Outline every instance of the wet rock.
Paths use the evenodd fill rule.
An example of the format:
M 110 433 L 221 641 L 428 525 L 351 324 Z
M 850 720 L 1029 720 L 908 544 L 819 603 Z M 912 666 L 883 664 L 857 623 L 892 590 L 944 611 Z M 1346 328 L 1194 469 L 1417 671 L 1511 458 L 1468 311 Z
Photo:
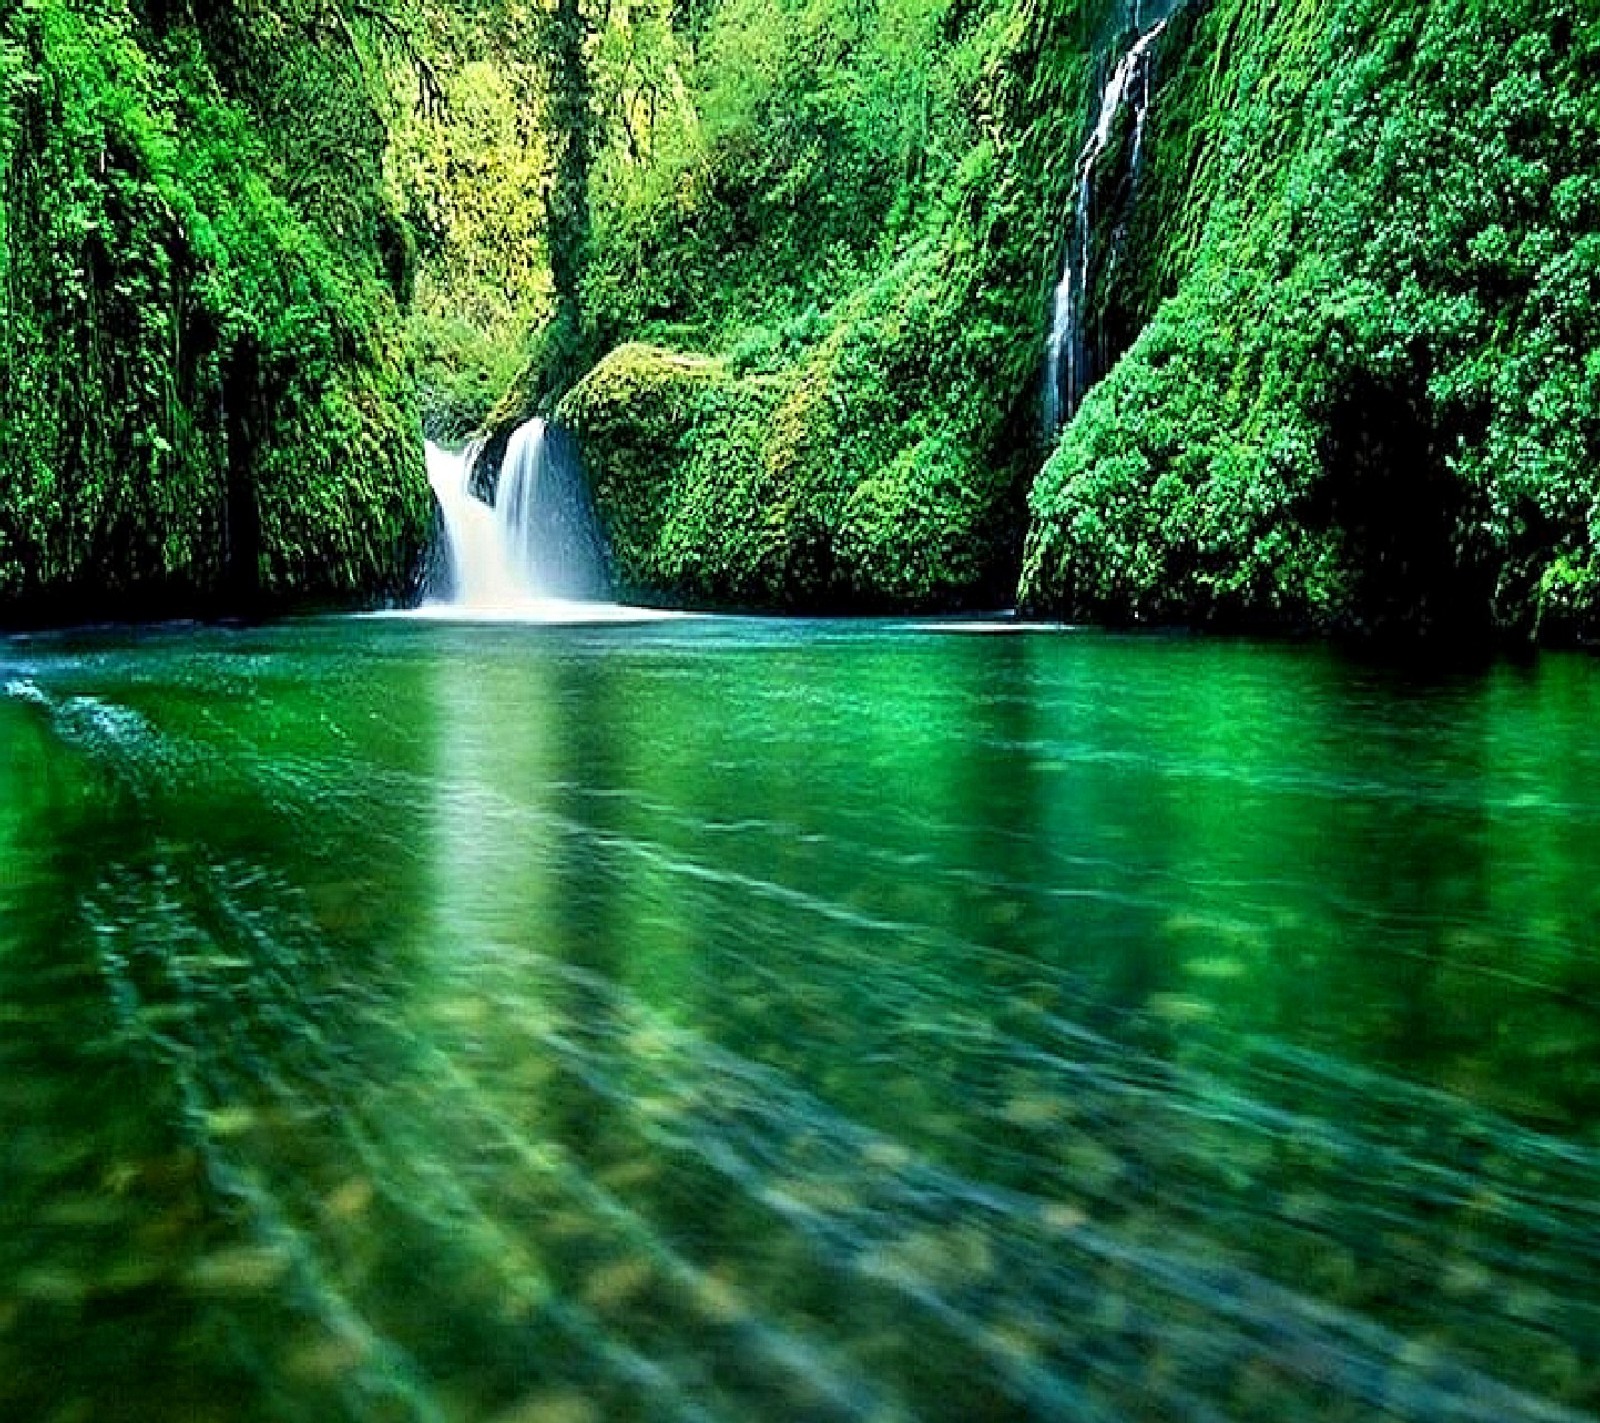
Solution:
M 608 1168 L 597 1177 L 599 1183 L 612 1192 L 623 1193 L 653 1184 L 660 1179 L 662 1168 L 660 1161 L 647 1157 L 636 1157 Z
M 633 1105 L 635 1112 L 647 1121 L 665 1122 L 682 1115 L 684 1104 L 677 1100 L 663 1096 L 648 1096 L 637 1099 Z
M 429 1014 L 431 1020 L 441 1025 L 462 1028 L 482 1027 L 489 1019 L 491 1014 L 491 1005 L 479 996 L 464 996 L 438 1003 L 431 1007 Z
M 861 1266 L 863 1273 L 901 1288 L 955 1288 L 988 1277 L 994 1270 L 993 1250 L 986 1236 L 977 1227 L 958 1227 L 950 1230 L 929 1229 L 915 1232 L 887 1245 L 870 1250 L 862 1257 Z
M 1551 1293 L 1534 1285 L 1523 1284 L 1515 1286 L 1505 1293 L 1501 1301 L 1502 1311 L 1512 1318 L 1536 1324 L 1546 1324 L 1560 1313 L 1559 1302 Z
M 564 1209 L 545 1216 L 540 1224 L 541 1235 L 552 1241 L 573 1241 L 585 1239 L 595 1233 L 595 1223 L 592 1218 L 573 1209 Z
M 1023 1320 L 1009 1319 L 998 1322 L 987 1333 L 987 1342 L 995 1352 L 1017 1364 L 1034 1365 L 1043 1357 L 1048 1336 L 1039 1325 Z
M 896 1172 L 905 1169 L 912 1162 L 912 1153 L 907 1147 L 896 1141 L 880 1138 L 868 1142 L 862 1151 L 862 1159 L 865 1164 L 883 1171 Z
M 1058 1125 L 1071 1116 L 1070 1104 L 1060 1098 L 1042 1092 L 1013 1098 L 1006 1102 L 1001 1111 L 1001 1118 L 1011 1125 L 1028 1130 L 1042 1130 Z
M 1189 976 L 1215 981 L 1235 980 L 1246 975 L 1249 966 L 1241 959 L 1230 956 L 1212 956 L 1188 960 L 1184 966 L 1184 972 Z
M 1150 996 L 1146 1005 L 1148 1012 L 1155 1017 L 1169 1023 L 1180 1024 L 1202 1022 L 1213 1018 L 1216 1013 L 1215 1005 L 1206 1000 L 1191 996 L 1172 993 L 1158 993 Z
M 1078 1136 L 1067 1145 L 1061 1156 L 1063 1166 L 1073 1185 L 1097 1194 L 1107 1191 L 1119 1181 L 1125 1172 L 1124 1163 L 1117 1155 L 1092 1137 Z
M 361 1369 L 372 1355 L 368 1341 L 350 1332 L 326 1335 L 305 1342 L 290 1350 L 284 1358 L 283 1369 L 288 1376 L 302 1382 L 321 1384 L 335 1383 Z
M 1456 1258 L 1447 1263 L 1440 1277 L 1440 1286 L 1445 1294 L 1457 1298 L 1486 1293 L 1492 1289 L 1494 1282 L 1492 1274 L 1480 1261 L 1462 1258 Z
M 698 1277 L 695 1287 L 695 1301 L 702 1315 L 713 1324 L 729 1325 L 747 1316 L 749 1312 L 748 1305 L 732 1283 L 716 1273 L 708 1272 Z
M 1080 1229 L 1088 1223 L 1089 1218 L 1085 1211 L 1073 1204 L 1064 1202 L 1049 1202 L 1040 1208 L 1040 1221 L 1050 1231 L 1061 1234 L 1070 1234 Z
M 375 1190 L 370 1180 L 357 1176 L 336 1189 L 323 1202 L 324 1213 L 331 1220 L 348 1223 L 363 1217 L 370 1211 L 375 1199 Z
M 824 1178 L 820 1179 L 802 1179 L 785 1182 L 762 1194 L 776 1203 L 781 1202 L 780 1210 L 796 1203 L 806 1212 L 826 1215 L 845 1214 L 854 1210 L 859 1204 L 859 1197 L 851 1182 Z
M 235 1105 L 206 1112 L 204 1121 L 207 1132 L 211 1137 L 224 1140 L 246 1135 L 257 1129 L 259 1123 L 257 1115 L 253 1109 L 240 1105 Z

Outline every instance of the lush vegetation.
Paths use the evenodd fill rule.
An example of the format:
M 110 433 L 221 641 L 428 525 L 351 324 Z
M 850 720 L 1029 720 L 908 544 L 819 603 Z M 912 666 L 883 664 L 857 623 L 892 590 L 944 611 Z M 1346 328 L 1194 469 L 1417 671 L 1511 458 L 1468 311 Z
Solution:
M 409 325 L 416 358 L 421 414 L 430 435 L 445 441 L 460 441 L 485 424 L 526 363 L 528 342 L 551 319 L 551 289 L 541 193 L 548 162 L 533 80 L 522 66 L 492 60 L 494 48 L 458 38 L 449 47 L 459 58 L 437 74 L 443 102 L 439 109 L 401 101 L 394 107 L 388 165 L 391 189 L 404 207 L 419 259 Z
M 383 130 L 365 78 L 363 41 L 331 8 L 21 0 L 0 19 L 0 559 L 0 598 L 15 617 L 42 619 L 180 611 L 226 611 L 401 593 L 430 523 L 399 306 L 411 281 L 408 236 L 382 189 Z
M 1081 5 L 830 0 L 775 4 L 740 0 L 693 16 L 632 13 L 596 38 L 591 80 L 614 119 L 592 135 L 591 224 L 576 302 L 579 331 L 541 346 L 496 419 L 503 425 L 558 403 L 572 370 L 585 373 L 559 409 L 580 435 L 628 588 L 695 602 L 808 609 L 1003 603 L 1014 597 L 1028 484 L 1043 456 L 1035 428 L 1040 333 L 1095 53 L 1122 24 L 1115 6 L 1089 23 Z
M 635 596 L 723 606 L 855 610 L 1007 603 L 1100 620 L 1486 636 L 1592 637 L 1600 628 L 1600 161 L 1600 21 L 1580 1 L 1196 0 L 1176 10 L 1159 48 L 1148 125 L 1121 116 L 1096 175 L 1087 334 L 1106 374 L 1057 440 L 1040 429 L 1043 335 L 1076 195 L 1076 162 L 1111 60 L 1171 5 L 1091 0 L 142 0 L 17 0 L 0 24 L 0 602 L 13 608 L 250 606 L 301 598 L 370 598 L 401 589 L 428 527 L 417 427 L 445 440 L 555 412 L 579 433 L 625 589 Z
M 619 102 L 596 137 L 579 364 L 594 369 L 560 409 L 581 433 L 629 586 L 691 601 L 789 607 L 940 606 L 1010 598 L 1027 530 L 1020 596 L 1032 610 L 1105 620 L 1440 634 L 1591 635 L 1600 596 L 1592 528 L 1600 431 L 1596 269 L 1597 21 L 1561 0 L 1458 0 L 1424 9 L 1378 0 L 1196 3 L 1179 10 L 1163 40 L 1141 172 L 1130 177 L 1131 121 L 1123 117 L 1097 183 L 1091 338 L 1111 370 L 1053 450 L 1040 443 L 1036 400 L 1048 299 L 1073 201 L 1073 168 L 1109 57 L 1128 41 L 1133 16 L 1119 5 L 729 0 L 685 22 L 677 10 L 606 30 L 594 47 L 598 89 L 617 95 L 616 55 L 626 53 L 651 101 Z M 553 403 L 567 385 L 541 349 L 497 415 L 505 423 Z
M 1155 156 L 1138 265 L 1175 286 L 1129 354 L 1091 395 L 1037 484 L 1024 591 L 1032 605 L 1092 617 L 1258 623 L 1481 636 L 1488 630 L 1593 636 L 1600 628 L 1600 481 L 1600 22 L 1592 8 L 1556 0 L 1454 0 L 1422 7 L 1367 0 L 1262 7 L 1249 0 L 1215 0 L 1175 37 L 1151 142 Z

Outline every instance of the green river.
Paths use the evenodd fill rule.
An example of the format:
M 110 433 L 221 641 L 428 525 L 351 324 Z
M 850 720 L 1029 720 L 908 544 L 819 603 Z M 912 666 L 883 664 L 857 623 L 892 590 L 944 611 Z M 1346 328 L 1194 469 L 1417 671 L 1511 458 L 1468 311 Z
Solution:
M 5 1423 L 732 1420 L 1571 1420 L 1600 1413 L 1600 665 L 1574 656 L 1445 676 L 1360 664 L 1327 649 L 958 624 L 698 620 L 501 627 L 379 617 L 229 629 L 84 632 L 0 641 L 0 1408 Z

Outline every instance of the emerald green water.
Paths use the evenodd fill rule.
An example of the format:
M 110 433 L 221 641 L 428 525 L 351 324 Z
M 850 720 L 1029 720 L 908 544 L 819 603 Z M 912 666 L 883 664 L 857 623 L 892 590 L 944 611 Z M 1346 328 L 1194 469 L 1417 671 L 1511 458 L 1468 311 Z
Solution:
M 114 1420 L 1169 1419 L 1571 1419 L 1600 1411 L 1600 665 L 1573 657 L 1440 679 L 1363 667 L 1320 649 L 907 625 L 685 621 L 640 626 L 470 627 L 377 620 L 0 642 L 0 1419 Z

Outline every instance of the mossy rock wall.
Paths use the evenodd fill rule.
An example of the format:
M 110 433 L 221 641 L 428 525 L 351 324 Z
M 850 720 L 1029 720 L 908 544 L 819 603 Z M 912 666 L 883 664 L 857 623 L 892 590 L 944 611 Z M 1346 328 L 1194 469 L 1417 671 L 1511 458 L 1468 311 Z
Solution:
M 224 44 L 240 41 L 238 17 L 200 29 L 161 6 L 28 0 L 0 20 L 0 620 L 19 622 L 264 610 L 306 603 L 347 603 L 401 596 L 427 536 L 431 509 L 398 314 L 405 274 L 379 197 L 358 178 L 376 179 L 378 133 L 350 122 L 352 59 L 278 44 L 275 53 L 317 82 L 277 119 L 282 75 L 253 59 L 263 109 L 229 93 Z M 313 172 L 328 166 L 320 139 L 341 132 L 351 162 L 320 188 L 299 180 L 272 144 L 277 125 L 294 125 Z
M 1075 619 L 1463 639 L 1600 637 L 1600 14 L 1571 0 L 1196 0 L 1135 5 L 1103 0 L 935 0 L 912 16 L 824 1 L 791 10 L 750 1 L 706 12 L 703 53 L 740 61 L 691 68 L 681 134 L 649 155 L 601 155 L 579 359 L 592 373 L 568 400 L 634 591 L 686 602 L 815 610 L 954 607 L 1004 603 Z M 1076 205 L 1076 163 L 1115 57 L 1163 13 L 1146 127 L 1121 116 L 1102 155 L 1089 213 L 1097 254 L 1084 303 L 1101 378 L 1060 437 L 1042 432 L 1038 400 L 1052 295 Z M 554 359 L 535 358 L 496 419 L 511 422 L 548 405 L 569 377 Z
M 964 442 L 957 432 L 907 433 L 912 414 L 890 380 L 861 378 L 861 363 L 881 363 L 887 355 L 877 329 L 845 324 L 796 369 L 779 375 L 738 374 L 727 361 L 637 345 L 621 347 L 596 366 L 562 403 L 557 414 L 577 435 L 612 548 L 620 588 L 628 596 L 700 606 L 809 611 L 935 608 L 991 603 L 1008 596 L 1013 475 L 974 466 L 982 431 Z
M 1160 303 L 1133 349 L 1089 396 L 1035 485 L 1022 597 L 1030 609 L 1074 617 L 1463 637 L 1600 635 L 1600 363 L 1600 19 L 1579 7 L 1541 0 L 1448 0 L 1422 7 L 1391 0 L 1318 0 L 1266 8 L 1247 0 L 1216 0 L 1189 15 L 1164 48 L 1130 279 Z
M 704 164 L 642 184 L 644 207 L 612 211 L 603 186 L 586 301 L 590 370 L 558 407 L 579 438 L 629 595 L 696 605 L 824 612 L 999 607 L 1013 600 L 1026 518 L 1026 490 L 1043 457 L 1036 412 L 1043 334 L 1071 195 L 1073 161 L 1093 97 L 1096 58 L 1124 26 L 1132 6 L 1075 0 L 951 2 L 916 15 L 915 33 L 889 37 L 894 18 L 836 5 L 774 18 L 823 40 L 838 82 L 824 101 L 806 64 L 728 76 L 697 98 L 719 120 Z M 492 423 L 503 430 L 543 409 L 555 376 L 537 357 Z M 731 165 L 758 160 L 774 186 L 753 204 L 748 183 L 724 181 Z M 730 88 L 763 102 L 738 105 L 738 145 L 726 123 Z M 787 122 L 804 112 L 809 137 L 795 150 Z M 840 108 L 851 93 L 874 105 L 870 117 Z M 731 10 L 710 20 L 713 30 L 744 13 Z
M 617 583 L 623 594 L 690 602 L 762 603 L 776 582 L 765 560 L 761 533 L 767 505 L 760 434 L 780 395 L 768 384 L 736 378 L 723 362 L 642 346 L 625 346 L 600 363 L 561 403 L 558 418 L 576 434 L 610 544 Z

